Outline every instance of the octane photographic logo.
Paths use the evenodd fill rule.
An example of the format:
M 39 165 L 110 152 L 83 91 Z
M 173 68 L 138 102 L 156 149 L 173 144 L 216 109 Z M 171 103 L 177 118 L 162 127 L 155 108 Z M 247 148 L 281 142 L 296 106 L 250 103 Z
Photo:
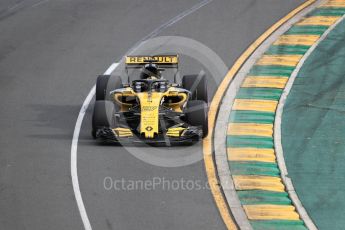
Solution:
M 201 43 L 190 38 L 175 36 L 160 36 L 144 41 L 135 48 L 128 52 L 125 56 L 134 56 L 136 55 L 151 56 L 179 54 L 179 70 L 174 78 L 173 72 L 168 73 L 169 70 L 162 71 L 162 77 L 173 83 L 175 77 L 177 83 L 180 83 L 183 75 L 188 75 L 192 74 L 199 75 L 206 75 L 208 86 L 209 99 L 211 100 L 216 89 L 227 72 L 228 68 L 219 56 L 208 47 Z M 197 162 L 203 159 L 202 144 L 202 140 L 192 145 L 171 145 L 169 138 L 165 136 L 166 146 L 156 146 L 143 143 L 137 144 L 133 144 L 120 140 L 120 144 L 131 154 L 137 158 L 149 164 L 162 167 L 179 167 L 189 165 Z M 138 72 L 140 69 L 125 69 L 125 58 L 124 56 L 118 66 L 112 74 L 112 78 L 121 76 L 123 83 L 129 83 L 133 80 L 138 79 Z M 159 121 L 159 126 L 165 126 L 165 122 Z M 112 91 L 109 83 L 107 92 Z M 198 109 L 192 107 L 191 110 Z
M 158 177 L 149 178 L 142 180 L 138 180 L 122 178 L 116 179 L 108 176 L 103 179 L 103 186 L 106 191 L 151 191 L 155 190 L 170 191 L 177 191 L 181 190 L 186 191 L 191 191 L 210 190 L 210 186 L 207 181 L 186 179 L 185 178 L 171 179 L 172 178 Z

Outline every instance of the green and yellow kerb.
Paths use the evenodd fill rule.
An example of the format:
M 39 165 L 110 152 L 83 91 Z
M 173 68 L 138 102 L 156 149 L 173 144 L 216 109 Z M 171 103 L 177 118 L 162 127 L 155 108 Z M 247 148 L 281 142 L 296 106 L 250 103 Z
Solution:
M 315 44 L 326 30 L 340 19 L 345 13 L 345 0 L 330 0 L 321 5 L 295 24 L 284 34 L 277 39 L 251 69 L 240 87 L 233 105 L 229 120 L 227 134 L 227 148 L 228 160 L 236 190 L 245 212 L 254 229 L 307 229 L 291 201 L 280 176 L 280 171 L 276 159 L 273 134 L 275 114 L 279 100 L 289 78 L 303 56 L 313 44 Z

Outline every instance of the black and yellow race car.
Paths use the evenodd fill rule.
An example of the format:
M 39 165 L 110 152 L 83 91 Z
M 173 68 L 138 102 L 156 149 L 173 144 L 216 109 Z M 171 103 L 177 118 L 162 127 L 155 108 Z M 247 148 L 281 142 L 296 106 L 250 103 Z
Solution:
M 159 143 L 181 143 L 198 141 L 207 135 L 208 131 L 208 104 L 207 81 L 205 74 L 191 75 L 184 76 L 178 81 L 178 55 L 161 55 L 159 56 L 127 56 L 125 59 L 126 79 L 126 83 L 121 82 L 123 77 L 118 76 L 102 75 L 97 78 L 96 89 L 96 98 L 92 120 L 92 134 L 95 139 L 100 139 L 106 141 L 125 143 L 130 142 Z M 173 70 L 173 81 L 168 81 L 162 73 L 169 69 Z M 138 70 L 136 75 L 133 70 Z

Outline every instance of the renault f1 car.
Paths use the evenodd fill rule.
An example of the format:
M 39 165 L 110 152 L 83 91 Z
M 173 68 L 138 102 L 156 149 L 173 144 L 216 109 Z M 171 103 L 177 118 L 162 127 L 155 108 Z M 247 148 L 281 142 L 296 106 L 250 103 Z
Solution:
M 178 67 L 178 55 L 163 55 L 158 56 L 127 56 L 125 59 L 125 68 L 127 76 L 127 82 L 123 84 L 122 77 L 118 76 L 102 75 L 97 78 L 96 89 L 96 98 L 92 120 L 92 134 L 95 139 L 100 139 L 106 141 L 125 143 L 130 142 L 159 143 L 181 143 L 198 141 L 207 135 L 208 131 L 208 105 L 207 82 L 205 74 L 191 75 L 187 75 L 177 80 L 179 72 Z M 168 69 L 173 69 L 173 82 L 164 78 L 162 72 Z M 140 72 L 136 74 L 129 73 L 136 69 Z

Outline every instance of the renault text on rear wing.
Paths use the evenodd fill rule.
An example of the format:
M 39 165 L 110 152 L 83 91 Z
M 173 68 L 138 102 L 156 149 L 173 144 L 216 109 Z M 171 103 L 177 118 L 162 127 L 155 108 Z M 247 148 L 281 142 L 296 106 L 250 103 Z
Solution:
M 126 65 L 130 66 L 134 65 L 133 66 L 143 65 L 148 63 L 152 63 L 160 65 L 171 65 L 176 66 L 178 63 L 178 55 L 160 55 L 158 56 L 126 56 L 125 61 Z

